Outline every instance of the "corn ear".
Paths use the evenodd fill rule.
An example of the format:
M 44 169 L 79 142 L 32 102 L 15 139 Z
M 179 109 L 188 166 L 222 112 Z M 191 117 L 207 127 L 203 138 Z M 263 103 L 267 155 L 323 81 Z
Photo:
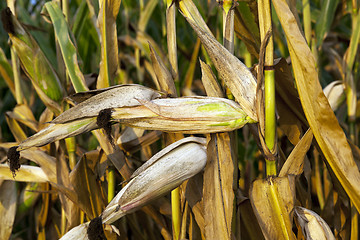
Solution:
M 161 96 L 159 92 L 143 86 L 134 84 L 127 85 L 120 85 L 116 87 L 111 87 L 107 90 L 95 95 L 84 101 L 72 108 L 68 110 L 56 118 L 51 122 L 56 123 L 63 123 L 70 122 L 77 119 L 89 117 L 96 117 L 101 110 L 112 108 L 129 107 L 138 106 L 140 102 L 136 99 L 150 100 Z
M 110 224 L 126 214 L 133 211 L 154 199 L 161 196 L 180 185 L 184 181 L 201 171 L 205 166 L 207 158 L 204 139 L 201 138 L 189 137 L 168 146 L 155 155 L 142 167 L 134 174 L 132 179 L 116 196 L 108 205 L 102 214 L 103 223 Z
M 118 121 L 128 126 L 153 130 L 160 130 L 166 132 L 199 133 L 207 133 L 231 131 L 240 128 L 246 124 L 254 121 L 250 119 L 237 103 L 227 99 L 211 97 L 203 97 L 198 96 L 194 97 L 170 98 L 155 99 L 150 101 L 138 100 L 143 106 L 131 108 L 114 108 L 112 114 L 113 121 Z
M 100 216 L 103 224 L 110 224 L 128 213 L 132 212 L 140 207 L 161 196 L 180 185 L 184 181 L 199 173 L 206 165 L 207 156 L 205 146 L 206 142 L 205 138 L 189 137 L 183 139 L 168 146 L 156 154 L 134 173 L 130 181 L 115 197 L 108 205 Z M 74 228 L 64 235 L 61 239 L 89 239 L 89 226 L 91 223 L 87 222 Z
M 327 224 L 319 215 L 312 211 L 302 207 L 297 206 L 294 210 L 297 221 L 301 228 L 306 239 L 322 239 L 335 240 L 335 238 L 328 225 Z
M 346 96 L 345 97 L 345 92 L 344 85 L 342 81 L 333 81 L 324 88 L 323 91 L 329 102 L 330 106 L 333 111 L 336 111 L 345 100 Z

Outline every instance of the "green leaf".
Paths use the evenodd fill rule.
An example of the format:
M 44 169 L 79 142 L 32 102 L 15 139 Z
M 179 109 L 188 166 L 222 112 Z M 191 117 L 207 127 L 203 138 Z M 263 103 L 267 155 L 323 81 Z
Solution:
M 61 10 L 56 1 L 51 2 L 47 2 L 44 6 L 47 11 L 48 12 L 53 23 L 55 34 L 57 38 L 61 51 L 66 67 L 72 83 L 76 92 L 79 92 L 88 90 L 87 86 L 86 86 L 84 77 L 78 65 L 77 54 L 76 48 L 72 42 L 69 34 L 69 30 L 65 19 Z

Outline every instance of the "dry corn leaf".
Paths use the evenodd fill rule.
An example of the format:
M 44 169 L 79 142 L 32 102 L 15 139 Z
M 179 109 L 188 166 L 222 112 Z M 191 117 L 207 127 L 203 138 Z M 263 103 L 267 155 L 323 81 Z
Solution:
M 7 180 L 14 180 L 22 182 L 49 182 L 48 176 L 46 174 L 40 167 L 33 166 L 23 165 L 21 167 L 16 173 L 15 180 L 13 174 L 10 170 L 8 165 L 6 164 L 0 164 L 0 179 Z
M 13 112 L 9 112 L 8 116 L 9 115 L 12 118 L 25 125 L 35 131 L 39 131 L 38 130 L 37 122 L 31 110 L 28 105 L 22 104 L 18 105 L 13 109 Z
M 27 137 L 25 133 L 19 124 L 16 120 L 10 117 L 11 113 L 10 112 L 6 112 L 5 115 L 6 120 L 11 132 L 15 138 L 17 142 L 19 142 L 24 141 Z
M 241 201 L 238 205 L 238 212 L 240 212 L 241 226 L 241 233 L 242 239 L 256 240 L 260 240 L 264 239 L 261 229 L 255 215 L 249 199 L 247 198 Z
M 13 72 L 10 64 L 7 59 L 5 54 L 2 48 L 0 48 L 0 75 L 1 77 L 6 83 L 15 98 L 15 88 L 13 78 Z
M 335 240 L 335 238 L 328 225 L 319 215 L 312 211 L 302 207 L 297 206 L 294 210 L 295 215 L 298 223 L 302 230 L 303 235 L 308 239 L 320 239 Z
M 14 181 L 0 181 L 0 217 L 1 215 L 0 224 L 1 228 L 0 229 L 0 239 L 10 239 L 10 238 L 12 231 L 15 218 L 17 202 L 17 196 L 16 185 Z
M 176 81 L 177 81 L 179 77 L 178 74 L 178 65 L 177 54 L 176 23 L 176 6 L 173 1 L 168 0 L 167 2 L 166 17 L 166 31 L 168 48 L 169 62 L 170 60 L 172 78 Z
M 229 133 L 220 133 L 218 134 L 212 134 L 210 142 L 208 144 L 208 151 L 207 153 L 209 157 L 207 165 L 204 174 L 203 194 L 204 214 L 205 223 L 204 230 L 204 235 L 206 239 L 231 239 L 232 229 L 232 220 L 233 216 L 235 180 L 234 169 L 235 164 L 234 163 L 235 158 L 232 154 L 232 150 Z
M 256 88 L 256 80 L 248 68 L 237 58 L 233 55 L 214 38 L 213 36 L 206 32 L 194 22 L 190 19 L 186 18 L 190 24 L 197 34 L 208 53 L 218 72 L 221 77 L 234 96 L 236 100 L 241 106 L 248 116 L 257 122 L 257 117 L 255 108 Z
M 273 178 L 271 177 L 267 179 L 254 181 L 250 190 L 250 199 L 256 216 L 265 238 L 266 239 L 296 239 L 294 234 L 292 231 L 292 212 L 295 201 L 295 181 L 294 176 L 289 176 L 285 177 L 279 177 Z
M 106 206 L 106 196 L 103 196 L 101 189 L 100 182 L 98 181 L 99 177 L 89 168 L 87 164 L 86 155 L 84 155 L 70 174 L 70 179 L 72 187 L 73 185 L 74 190 L 78 196 L 78 201 L 83 203 L 82 204 L 88 208 L 86 212 L 90 219 L 91 219 L 99 215 Z
M 323 92 L 319 82 L 315 59 L 304 38 L 300 29 L 298 28 L 296 20 L 287 3 L 285 0 L 274 0 L 273 4 L 282 26 L 286 35 L 294 73 L 301 102 L 306 116 L 312 131 L 330 167 L 358 210 L 360 210 L 360 174 L 353 159 L 350 147 L 347 142 L 346 137 L 337 120 Z
M 345 93 L 345 89 L 344 85 L 342 81 L 333 81 L 324 88 L 323 91 L 329 102 L 330 106 L 333 111 L 336 111 L 345 100 L 346 98 Z M 355 102 L 354 105 L 356 105 Z
M 101 58 L 99 74 L 97 84 L 97 88 L 103 88 L 108 87 L 113 84 L 119 73 L 118 43 L 116 25 L 116 18 L 118 14 L 121 2 L 121 0 L 100 0 L 99 3 L 100 11 L 99 9 L 98 23 L 97 21 L 101 34 Z
M 222 92 L 221 87 L 212 71 L 210 66 L 205 63 L 201 60 L 200 61 L 202 76 L 202 78 L 201 79 L 205 89 L 207 96 L 216 97 L 225 97 L 225 94 Z
M 210 134 L 211 139 L 209 143 L 215 144 L 214 146 L 208 149 L 208 156 L 211 156 L 205 169 L 203 189 L 204 195 L 203 200 L 205 225 L 203 230 L 204 236 L 210 239 L 227 239 L 231 238 L 235 198 L 234 193 L 234 189 L 236 189 L 237 170 L 235 170 L 236 163 L 236 154 L 232 145 L 231 145 L 234 141 L 234 136 L 230 133 Z M 225 97 L 220 87 L 209 66 L 200 61 L 202 68 L 202 81 L 208 96 Z M 221 206 L 218 211 L 210 211 L 206 210 L 212 206 Z M 214 219 L 223 219 L 224 217 L 226 230 L 223 225 Z
M 249 6 L 252 3 L 248 2 L 239 2 L 239 5 L 235 9 L 234 29 L 237 36 L 240 39 L 244 42 L 249 52 L 253 55 L 258 58 L 260 50 L 260 34 L 258 26 L 255 20 L 255 16 L 253 15 Z M 253 1 L 256 3 L 258 2 Z M 257 5 L 256 8 L 257 10 Z
M 150 43 L 149 44 L 150 52 L 150 56 L 155 74 L 156 74 L 157 80 L 161 91 L 173 95 L 171 96 L 176 96 L 176 90 L 174 82 L 172 75 L 168 70 L 163 62 Z
M 311 129 L 308 129 L 308 130 L 297 144 L 287 159 L 280 172 L 278 176 L 280 177 L 284 177 L 288 175 L 299 175 L 303 172 L 304 158 L 310 147 L 312 142 L 313 136 Z
M 56 158 L 49 155 L 45 152 L 40 150 L 34 149 L 28 149 L 21 152 L 21 157 L 25 158 L 34 162 L 40 166 L 40 167 L 45 173 L 50 182 L 56 183 Z

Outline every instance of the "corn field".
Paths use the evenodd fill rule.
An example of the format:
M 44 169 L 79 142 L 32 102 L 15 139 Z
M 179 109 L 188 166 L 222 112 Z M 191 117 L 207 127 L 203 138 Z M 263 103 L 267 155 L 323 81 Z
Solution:
M 359 239 L 360 183 L 360 163 L 359 134 L 360 101 L 357 97 L 360 75 L 360 0 L 248 0 L 244 1 L 230 0 L 97 0 L 7 0 L 1 2 L 0 57 L 0 239 L 144 239 L 189 240 L 208 239 L 220 240 L 297 239 Z

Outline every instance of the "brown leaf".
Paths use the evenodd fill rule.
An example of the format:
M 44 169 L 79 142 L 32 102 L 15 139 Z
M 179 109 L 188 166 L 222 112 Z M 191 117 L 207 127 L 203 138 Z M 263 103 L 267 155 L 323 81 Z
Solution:
M 285 0 L 274 0 L 273 4 L 282 26 L 286 35 L 287 40 L 297 87 L 304 112 L 315 137 L 329 165 L 354 204 L 359 212 L 360 208 L 360 174 L 356 165 L 345 135 L 336 118 L 323 92 L 319 82 L 315 59 L 303 36 L 301 31 L 298 27 L 296 19 Z
M 279 177 L 283 177 L 289 175 L 299 175 L 303 172 L 304 158 L 311 145 L 313 137 L 313 135 L 311 129 L 309 129 L 295 147 L 287 159 L 281 170 L 279 174 Z
M 217 70 L 227 86 L 235 97 L 236 100 L 247 114 L 250 117 L 257 122 L 256 108 L 255 110 L 256 86 L 256 80 L 248 68 L 237 58 L 233 55 L 225 48 L 210 34 L 205 31 L 189 18 L 186 18 L 190 24 L 197 34 L 208 53 Z
M 10 238 L 12 231 L 15 218 L 16 210 L 17 195 L 16 186 L 14 181 L 1 181 L 0 179 L 0 216 L 1 214 L 0 223 L 0 239 L 10 239 Z
M 116 18 L 118 14 L 121 2 L 121 0 L 100 0 L 99 5 L 100 9 L 99 10 L 98 23 L 101 34 L 101 56 L 100 69 L 97 84 L 97 88 L 104 88 L 114 84 L 114 79 L 118 76 L 119 72 L 118 44 L 116 24 Z
M 271 177 L 267 179 L 254 181 L 250 190 L 250 197 L 253 208 L 265 238 L 268 239 L 296 239 L 294 234 L 292 231 L 292 212 L 295 201 L 295 181 L 294 176 L 282 177 L 273 178 Z

